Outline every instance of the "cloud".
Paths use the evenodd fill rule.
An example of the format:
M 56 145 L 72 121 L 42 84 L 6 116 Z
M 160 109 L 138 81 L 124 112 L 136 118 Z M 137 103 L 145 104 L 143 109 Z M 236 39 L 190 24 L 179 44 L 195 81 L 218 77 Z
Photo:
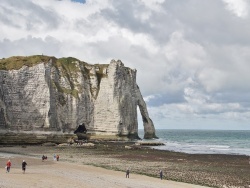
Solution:
M 226 5 L 226 9 L 228 9 L 230 11 L 235 15 L 242 18 L 246 18 L 248 15 L 248 5 L 246 1 L 244 0 L 236 0 L 238 1 L 232 0 L 223 0 Z
M 214 128 L 220 124 L 226 128 L 228 124 L 235 128 L 243 126 L 247 127 L 246 122 L 249 121 L 250 103 L 249 95 L 250 91 L 250 73 L 249 55 L 250 47 L 249 2 L 245 0 L 232 1 L 228 0 L 189 0 L 185 1 L 167 0 L 130 0 L 126 1 L 106 0 L 87 0 L 82 3 L 75 2 L 68 0 L 45 0 L 41 1 L 31 0 L 18 1 L 12 0 L 1 0 L 0 5 L 0 22 L 1 26 L 0 35 L 0 58 L 16 55 L 23 55 L 44 54 L 59 57 L 73 56 L 89 63 L 109 63 L 111 59 L 121 59 L 126 66 L 137 69 L 137 82 L 148 106 L 150 114 L 157 127 L 165 128 L 170 127 L 195 128 L 202 126 Z

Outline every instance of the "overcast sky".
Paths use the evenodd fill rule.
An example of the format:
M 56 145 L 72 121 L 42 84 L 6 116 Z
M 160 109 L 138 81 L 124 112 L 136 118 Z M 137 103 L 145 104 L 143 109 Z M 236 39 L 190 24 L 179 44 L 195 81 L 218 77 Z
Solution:
M 148 107 L 149 114 L 154 123 L 156 128 L 177 129 L 250 129 L 250 1 L 246 0 L 85 0 L 72 1 L 66 0 L 0 0 L 0 58 L 5 58 L 16 55 L 31 55 L 42 54 L 59 57 L 66 57 L 71 56 L 92 64 L 99 63 L 108 63 L 113 59 L 122 61 L 126 66 L 137 70 L 137 82 Z M 142 128 L 140 116 L 139 127 Z

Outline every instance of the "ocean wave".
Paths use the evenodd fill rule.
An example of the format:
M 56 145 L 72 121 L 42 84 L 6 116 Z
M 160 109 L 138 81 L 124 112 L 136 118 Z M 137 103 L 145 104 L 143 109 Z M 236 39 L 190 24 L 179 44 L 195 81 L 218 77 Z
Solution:
M 230 148 L 230 146 L 226 145 L 208 145 L 204 147 L 215 148 Z
M 228 151 L 232 149 L 224 148 L 208 148 L 211 150 L 215 150 Z
M 179 152 L 187 153 L 192 154 L 226 154 L 245 155 L 249 155 L 250 157 L 250 149 L 238 148 L 232 148 L 231 146 L 225 145 L 217 145 L 191 144 L 186 143 L 170 142 L 166 142 L 164 144 L 166 145 L 162 146 L 158 146 L 152 147 L 155 149 L 172 151 Z

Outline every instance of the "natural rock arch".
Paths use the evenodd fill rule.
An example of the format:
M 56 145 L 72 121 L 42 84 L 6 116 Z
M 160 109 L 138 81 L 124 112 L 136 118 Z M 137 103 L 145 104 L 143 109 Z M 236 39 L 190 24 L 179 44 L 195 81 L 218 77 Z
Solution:
M 155 134 L 155 130 L 153 122 L 149 117 L 149 116 L 146 105 L 145 101 L 144 101 L 139 89 L 139 86 L 138 89 L 137 94 L 138 100 L 138 104 L 137 104 L 139 108 L 142 118 L 144 129 L 144 139 L 147 139 L 158 138 Z

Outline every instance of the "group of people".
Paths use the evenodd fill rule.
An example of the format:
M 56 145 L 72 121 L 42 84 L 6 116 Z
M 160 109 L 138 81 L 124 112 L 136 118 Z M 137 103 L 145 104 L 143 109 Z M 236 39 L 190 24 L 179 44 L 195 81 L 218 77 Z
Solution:
M 59 155 L 54 154 L 53 158 L 55 162 L 56 161 L 59 161 Z M 42 161 L 47 160 L 47 156 L 43 155 L 42 157 Z
M 11 162 L 9 159 L 6 164 L 6 173 L 9 173 L 10 171 L 11 166 Z M 27 164 L 25 160 L 23 160 L 22 165 L 22 170 L 24 174 L 26 169 Z
M 6 173 L 9 173 L 10 171 L 11 166 L 12 164 L 10 159 L 9 159 L 6 164 L 6 168 L 5 166 L 6 170 Z M 27 164 L 25 160 L 23 160 L 22 163 L 22 167 L 23 175 L 25 173 Z M 54 160 L 60 161 L 59 160 L 59 155 L 55 155 L 54 153 Z M 47 158 L 47 156 L 43 155 L 42 157 L 42 161 L 46 160 Z
M 130 171 L 129 168 L 127 168 L 126 173 L 126 178 L 129 178 Z M 159 174 L 161 181 L 163 177 L 163 173 L 161 169 Z
M 47 156 L 43 155 L 42 157 L 42 161 L 47 160 Z

